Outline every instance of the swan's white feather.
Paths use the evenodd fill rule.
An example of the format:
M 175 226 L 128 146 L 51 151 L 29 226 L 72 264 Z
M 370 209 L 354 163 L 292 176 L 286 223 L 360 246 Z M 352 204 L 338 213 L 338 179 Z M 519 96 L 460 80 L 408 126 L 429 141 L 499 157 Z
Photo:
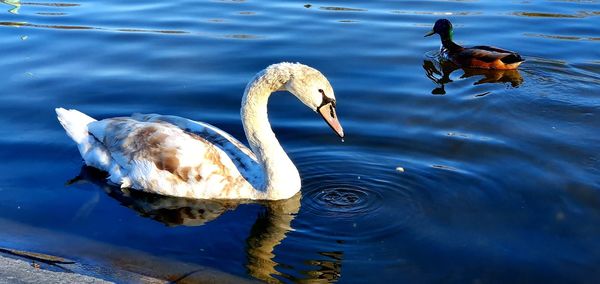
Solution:
M 57 108 L 56 111 L 58 119 L 61 124 L 68 134 L 76 143 L 80 153 L 86 164 L 90 166 L 108 171 L 111 163 L 111 159 L 110 155 L 104 146 L 91 136 L 88 131 L 88 125 L 96 120 L 76 110 L 67 110 L 63 108 Z
M 231 199 L 243 197 L 260 199 L 264 197 L 254 188 L 260 188 L 264 178 L 254 155 L 247 147 L 229 135 L 214 126 L 175 116 L 147 115 L 137 114 L 131 117 L 110 118 L 98 121 L 91 119 L 81 120 L 85 115 L 77 111 L 57 109 L 59 119 L 69 134 L 78 144 L 86 164 L 108 172 L 110 181 L 116 184 L 158 194 L 194 198 L 208 199 L 212 198 Z M 72 111 L 79 115 L 70 115 Z

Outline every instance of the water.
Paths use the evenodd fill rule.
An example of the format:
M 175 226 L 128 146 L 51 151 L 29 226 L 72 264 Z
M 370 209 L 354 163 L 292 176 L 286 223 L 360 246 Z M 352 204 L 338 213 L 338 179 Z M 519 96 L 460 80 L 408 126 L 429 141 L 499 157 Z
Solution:
M 600 42 L 599 1 L 385 1 L 306 2 L 296 1 L 110 1 L 22 2 L 10 0 L 1 5 L 0 19 L 2 91 L 0 97 L 0 224 L 0 246 L 53 254 L 77 260 L 79 272 L 106 276 L 110 270 L 123 269 L 172 280 L 206 280 L 207 275 L 233 280 L 298 281 L 314 279 L 345 282 L 422 282 L 535 283 L 568 282 L 594 283 L 600 280 L 600 122 Z M 248 80 L 260 69 L 279 61 L 298 61 L 318 68 L 330 79 L 338 97 L 338 114 L 347 136 L 343 144 L 317 116 L 288 94 L 275 95 L 270 102 L 270 118 L 277 135 L 304 178 L 301 195 L 285 202 L 265 203 L 202 202 L 151 196 L 112 188 L 101 181 L 103 175 L 84 169 L 81 180 L 71 180 L 80 174 L 81 162 L 78 152 L 55 119 L 54 107 L 76 108 L 100 119 L 137 112 L 173 114 L 212 123 L 245 142 L 239 118 L 240 97 Z M 469 45 L 494 45 L 519 51 L 527 60 L 517 72 L 455 71 L 436 60 L 439 39 L 422 37 L 440 16 L 453 20 L 457 42 Z

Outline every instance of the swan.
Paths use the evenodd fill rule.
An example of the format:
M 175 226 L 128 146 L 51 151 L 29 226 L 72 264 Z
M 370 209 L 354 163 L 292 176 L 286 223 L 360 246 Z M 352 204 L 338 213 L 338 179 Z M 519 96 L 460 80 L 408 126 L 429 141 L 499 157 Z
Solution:
M 76 110 L 56 108 L 57 118 L 71 139 L 75 141 L 85 164 L 108 173 L 108 181 L 123 188 L 131 188 L 161 195 L 201 199 L 234 199 L 273 200 L 288 199 L 301 190 L 301 180 L 298 170 L 283 149 L 272 130 L 268 119 L 267 104 L 270 96 L 274 91 L 286 90 L 293 94 L 303 103 L 321 116 L 340 138 L 344 138 L 344 133 L 336 114 L 336 101 L 332 87 L 324 75 L 314 68 L 298 63 L 283 62 L 269 66 L 255 75 L 245 88 L 241 108 L 241 120 L 250 149 L 225 132 L 209 124 L 175 116 L 154 114 L 135 114 L 130 117 L 119 117 L 96 120 Z

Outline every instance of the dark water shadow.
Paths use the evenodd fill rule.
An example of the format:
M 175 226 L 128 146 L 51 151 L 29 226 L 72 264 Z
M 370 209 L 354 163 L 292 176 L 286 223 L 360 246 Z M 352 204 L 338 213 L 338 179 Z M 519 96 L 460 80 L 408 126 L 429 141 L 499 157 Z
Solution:
M 519 87 L 524 81 L 518 70 L 496 70 L 473 68 L 462 68 L 450 61 L 441 59 L 437 60 L 438 59 L 424 59 L 423 66 L 426 75 L 437 87 L 430 92 L 435 95 L 442 95 L 446 94 L 445 85 L 454 82 L 450 77 L 453 72 L 460 69 L 464 72 L 460 79 L 463 79 L 476 76 L 480 76 L 483 77 L 472 85 L 478 85 L 488 83 L 506 83 L 515 88 Z
M 170 227 L 179 226 L 199 226 L 204 225 L 218 218 L 227 211 L 234 210 L 241 204 L 258 203 L 265 209 L 259 213 L 249 235 L 246 239 L 246 254 L 247 262 L 245 266 L 249 275 L 257 279 L 271 283 L 280 282 L 280 278 L 290 279 L 298 281 L 325 280 L 332 281 L 338 279 L 341 275 L 341 266 L 342 252 L 322 252 L 321 255 L 329 257 L 332 261 L 314 260 L 304 261 L 317 269 L 300 272 L 305 276 L 301 279 L 279 272 L 276 267 L 283 265 L 276 261 L 275 248 L 285 239 L 288 232 L 293 231 L 292 224 L 300 209 L 301 203 L 301 194 L 297 194 L 290 199 L 277 201 L 225 200 L 207 200 L 180 198 L 157 195 L 130 189 L 123 189 L 108 183 L 106 173 L 90 167 L 83 166 L 79 175 L 67 183 L 69 184 L 89 182 L 103 189 L 108 195 L 116 200 L 122 205 L 133 210 L 143 217 L 152 219 Z M 193 282 L 193 274 L 202 271 L 192 271 L 174 278 L 176 283 Z

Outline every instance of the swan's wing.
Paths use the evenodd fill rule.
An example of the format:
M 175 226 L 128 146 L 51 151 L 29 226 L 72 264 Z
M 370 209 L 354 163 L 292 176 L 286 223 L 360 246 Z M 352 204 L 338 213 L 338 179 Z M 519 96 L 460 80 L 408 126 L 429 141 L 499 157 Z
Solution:
M 242 175 L 236 164 L 229 154 L 200 135 L 190 132 L 164 120 L 154 119 L 142 119 L 140 114 L 135 118 L 114 118 L 93 122 L 88 125 L 89 132 L 109 151 L 114 163 L 110 169 L 110 180 L 125 187 L 130 187 L 164 195 L 197 198 L 249 198 L 253 188 L 252 183 L 260 180 L 260 176 Z M 238 160 L 245 160 L 242 149 L 235 154 Z
M 229 134 L 214 126 L 206 123 L 195 121 L 189 119 L 176 116 L 153 114 L 134 114 L 131 118 L 144 122 L 167 122 L 180 128 L 187 132 L 195 134 L 205 139 L 214 145 L 220 148 L 227 153 L 236 165 L 240 167 L 242 171 L 250 169 L 258 169 L 260 168 L 255 155 L 249 148 Z
M 237 168 L 244 177 L 258 189 L 262 180 L 262 169 L 254 153 L 242 143 L 224 131 L 212 125 L 176 116 L 153 114 L 134 114 L 131 118 L 144 122 L 166 122 L 175 125 L 187 133 L 191 133 L 199 136 L 207 140 L 208 142 L 217 147 L 227 154 Z

